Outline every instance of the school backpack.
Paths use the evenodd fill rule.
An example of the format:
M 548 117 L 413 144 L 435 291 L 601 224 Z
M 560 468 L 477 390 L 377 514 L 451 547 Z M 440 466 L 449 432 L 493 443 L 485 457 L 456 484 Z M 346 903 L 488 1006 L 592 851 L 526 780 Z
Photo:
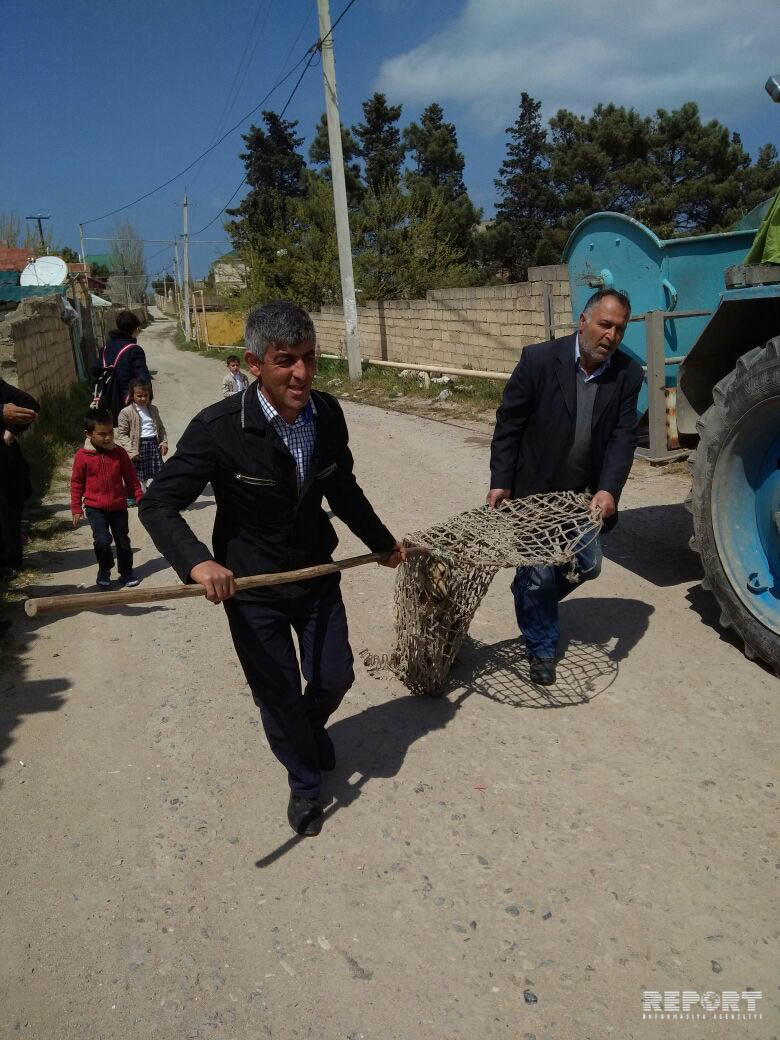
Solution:
M 130 343 L 121 348 L 112 364 L 106 366 L 106 350 L 104 346 L 102 358 L 102 370 L 96 381 L 90 406 L 91 409 L 106 409 L 112 413 L 115 423 L 119 412 L 128 403 L 122 397 L 116 371 L 116 367 L 123 354 L 132 347 L 137 346 L 137 343 Z

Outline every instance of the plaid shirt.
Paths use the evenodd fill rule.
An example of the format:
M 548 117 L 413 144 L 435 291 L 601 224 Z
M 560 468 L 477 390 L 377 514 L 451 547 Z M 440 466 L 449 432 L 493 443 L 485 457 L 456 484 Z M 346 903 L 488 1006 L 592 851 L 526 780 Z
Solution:
M 287 448 L 295 461 L 296 467 L 298 492 L 300 493 L 312 460 L 316 438 L 316 410 L 312 398 L 291 425 L 286 422 L 262 393 L 259 386 L 257 391 L 260 404 L 265 416 Z

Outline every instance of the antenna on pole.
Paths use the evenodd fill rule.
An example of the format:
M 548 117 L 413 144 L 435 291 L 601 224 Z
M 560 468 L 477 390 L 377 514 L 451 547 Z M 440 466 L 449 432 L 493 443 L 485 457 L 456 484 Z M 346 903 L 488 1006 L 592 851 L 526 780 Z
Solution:
M 39 214 L 36 216 L 29 216 L 24 219 L 37 221 L 42 252 L 46 254 L 46 245 L 42 227 L 42 220 L 51 220 L 50 215 L 43 215 Z

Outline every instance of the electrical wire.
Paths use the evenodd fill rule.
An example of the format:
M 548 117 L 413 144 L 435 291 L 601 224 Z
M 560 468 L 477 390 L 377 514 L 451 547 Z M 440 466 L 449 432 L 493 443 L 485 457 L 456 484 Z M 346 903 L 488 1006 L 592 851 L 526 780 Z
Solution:
M 314 58 L 321 50 L 322 46 L 357 0 L 350 0 L 324 37 L 318 40 L 285 75 L 280 78 L 256 106 L 252 109 L 210 146 L 183 169 L 160 185 L 127 204 L 96 218 L 81 222 L 82 226 L 102 220 L 130 208 L 171 184 L 189 170 L 214 149 L 262 106 L 267 100 L 299 67 L 305 61 L 306 63 L 280 114 L 280 119 L 285 113 Z M 227 202 L 211 221 L 194 233 L 196 235 L 200 234 L 213 224 L 222 215 L 246 182 L 246 175 Z
M 262 3 L 259 3 L 250 29 L 247 35 L 243 53 L 235 72 L 212 137 L 211 144 L 224 128 L 225 122 L 238 99 L 245 80 L 251 60 L 250 51 L 255 41 L 255 31 L 262 8 Z M 274 0 L 267 0 L 264 18 L 257 36 L 261 34 L 267 22 Z M 190 189 L 197 180 L 205 165 L 205 155 L 189 185 Z
M 315 56 L 320 54 L 322 45 L 332 34 L 339 23 L 357 0 L 349 0 L 349 2 L 332 25 L 328 33 L 322 38 L 307 52 L 308 60 L 284 106 L 279 114 L 279 118 L 283 117 Z M 197 235 L 208 229 L 226 210 L 246 182 L 246 174 L 228 201 L 213 219 L 193 234 Z M 296 66 L 291 71 L 295 71 Z
M 258 103 L 212 145 L 201 153 L 184 168 L 161 184 L 140 196 L 131 202 L 106 213 L 98 217 L 81 222 L 83 226 L 106 219 L 131 207 L 155 194 L 178 179 L 191 169 L 205 156 L 212 151 L 253 115 L 284 82 L 291 77 L 296 70 L 306 59 L 309 52 L 307 51 L 291 70 L 276 83 Z
M 314 58 L 317 51 L 313 48 L 308 53 L 308 59 L 296 83 L 279 115 L 280 120 L 283 117 Z M 229 199 L 225 204 L 211 220 L 197 231 L 193 234 L 198 235 L 210 227 L 227 209 L 240 190 L 246 183 L 246 173 L 240 183 Z

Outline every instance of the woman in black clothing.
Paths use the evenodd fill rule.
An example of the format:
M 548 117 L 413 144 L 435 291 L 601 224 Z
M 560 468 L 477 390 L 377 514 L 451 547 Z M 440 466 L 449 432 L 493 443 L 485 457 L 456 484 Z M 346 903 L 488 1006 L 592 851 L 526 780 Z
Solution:
M 95 378 L 99 377 L 104 367 L 112 365 L 116 362 L 116 377 L 121 399 L 120 409 L 128 403 L 127 398 L 130 382 L 135 378 L 151 385 L 151 377 L 148 369 L 144 350 L 135 340 L 142 323 L 132 311 L 124 310 L 119 312 L 116 319 L 116 328 L 110 332 L 104 349 L 92 366 L 92 373 Z M 114 417 L 115 426 L 118 418 L 118 413 Z M 117 358 L 124 349 L 121 357 Z

